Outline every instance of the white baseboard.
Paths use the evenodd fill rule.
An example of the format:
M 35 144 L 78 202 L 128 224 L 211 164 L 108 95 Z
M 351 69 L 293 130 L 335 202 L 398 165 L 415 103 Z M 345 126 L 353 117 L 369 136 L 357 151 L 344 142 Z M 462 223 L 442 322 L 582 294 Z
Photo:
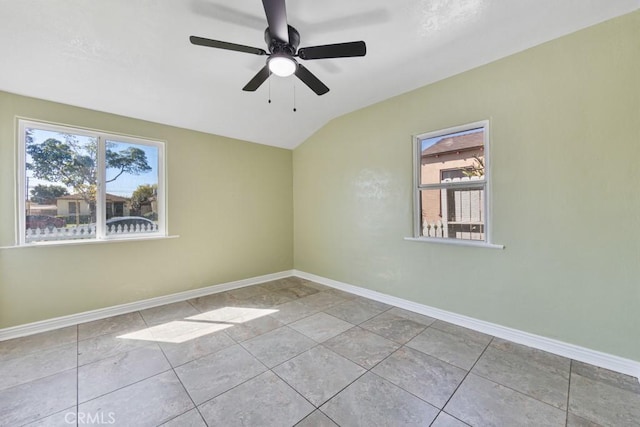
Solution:
M 294 271 L 289 270 L 281 272 L 205 287 L 177 293 L 119 305 L 40 321 L 8 328 L 0 329 L 0 341 L 21 337 L 60 328 L 128 313 L 208 295 L 266 282 L 292 276 Z
M 640 379 L 640 362 L 597 351 L 571 344 L 484 321 L 432 307 L 367 289 L 297 270 L 292 270 L 295 276 L 351 293 L 398 307 L 444 321 L 527 346 L 600 367 L 632 376 Z
M 297 270 L 290 270 L 211 286 L 90 311 L 7 328 L 0 329 L 0 341 L 11 339 L 114 316 L 172 303 L 293 276 L 299 277 L 341 290 L 461 326 L 504 339 L 572 359 L 636 377 L 640 379 L 640 362 L 597 351 L 473 318 L 417 303 L 411 301 Z

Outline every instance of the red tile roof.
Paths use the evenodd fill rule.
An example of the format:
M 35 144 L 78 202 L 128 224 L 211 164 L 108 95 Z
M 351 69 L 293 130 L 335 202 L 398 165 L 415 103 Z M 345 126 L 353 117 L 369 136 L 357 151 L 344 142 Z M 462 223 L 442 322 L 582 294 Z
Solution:
M 437 156 L 446 153 L 468 151 L 478 148 L 482 148 L 484 144 L 483 137 L 483 132 L 475 132 L 458 136 L 444 138 L 422 151 L 422 156 L 425 157 Z

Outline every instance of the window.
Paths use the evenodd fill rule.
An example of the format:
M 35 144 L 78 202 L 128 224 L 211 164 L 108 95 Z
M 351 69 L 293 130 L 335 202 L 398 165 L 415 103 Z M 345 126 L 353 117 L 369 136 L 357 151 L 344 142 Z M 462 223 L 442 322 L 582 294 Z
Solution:
M 23 120 L 19 120 L 19 160 L 21 167 L 19 182 L 19 244 L 56 241 L 63 242 L 82 240 L 111 240 L 115 239 L 165 236 L 164 187 L 164 143 L 137 138 L 113 135 L 99 131 L 81 129 Z M 46 210 L 47 215 L 39 215 Z
M 485 121 L 419 135 L 414 138 L 415 175 L 415 237 L 433 239 L 455 239 L 461 241 L 478 241 L 488 243 L 487 197 L 488 191 L 488 122 Z

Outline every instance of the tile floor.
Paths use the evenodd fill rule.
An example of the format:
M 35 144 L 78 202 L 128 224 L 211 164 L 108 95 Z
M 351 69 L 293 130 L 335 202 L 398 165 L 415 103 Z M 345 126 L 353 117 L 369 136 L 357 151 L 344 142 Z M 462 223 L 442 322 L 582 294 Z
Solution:
M 530 348 L 296 278 L 289 278 L 8 341 L 0 342 L 0 426 L 120 425 L 125 426 L 367 426 L 640 426 L 640 383 L 633 378 Z

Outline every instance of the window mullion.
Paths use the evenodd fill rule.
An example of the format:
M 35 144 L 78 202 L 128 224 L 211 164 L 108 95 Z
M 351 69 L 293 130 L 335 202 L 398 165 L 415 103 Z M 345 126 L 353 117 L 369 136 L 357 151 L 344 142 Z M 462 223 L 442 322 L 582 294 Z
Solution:
M 16 234 L 16 240 L 20 246 L 25 244 L 26 222 L 26 217 L 25 219 L 28 193 L 28 179 L 27 179 L 25 166 L 26 160 L 26 123 L 21 121 L 19 123 L 19 136 L 18 165 L 20 172 L 18 179 L 18 207 L 17 218 L 18 228 Z
M 96 178 L 97 182 L 96 197 L 96 239 L 104 239 L 106 236 L 106 187 L 105 183 L 106 177 L 106 139 L 102 136 L 97 136 L 98 144 L 96 156 L 97 156 Z
M 485 180 L 471 180 L 469 181 L 444 182 L 432 184 L 421 184 L 416 187 L 420 190 L 438 189 L 447 188 L 451 189 L 460 188 L 483 188 L 487 185 Z

